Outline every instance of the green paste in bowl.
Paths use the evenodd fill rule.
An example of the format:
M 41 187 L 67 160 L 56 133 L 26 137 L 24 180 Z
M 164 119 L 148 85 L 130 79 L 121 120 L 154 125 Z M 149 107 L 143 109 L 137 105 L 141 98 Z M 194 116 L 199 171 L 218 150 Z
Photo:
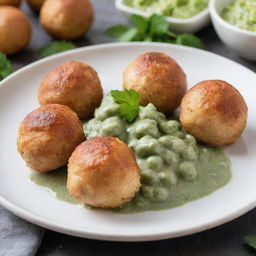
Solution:
M 124 0 L 124 3 L 128 6 L 145 12 L 151 14 L 156 13 L 171 17 L 177 18 L 181 18 L 183 19 L 192 17 L 196 15 L 208 7 L 208 0 Z
M 224 8 L 221 14 L 222 18 L 227 21 L 227 22 L 236 26 L 237 27 L 242 29 L 256 32 L 256 0 L 235 0 L 235 1 L 228 5 Z
M 133 199 L 121 207 L 114 209 L 114 212 L 123 213 L 131 213 L 152 210 L 158 210 L 176 207 L 209 194 L 228 183 L 231 177 L 230 164 L 222 149 L 199 145 L 194 138 L 183 129 L 178 121 L 174 120 L 168 120 L 165 115 L 157 111 L 153 104 L 149 104 L 145 107 L 140 107 L 140 112 L 138 118 L 131 123 L 128 123 L 121 118 L 118 113 L 119 106 L 113 100 L 111 96 L 106 96 L 101 105 L 95 112 L 95 117 L 89 121 L 85 123 L 84 128 L 85 133 L 88 139 L 96 136 L 110 136 L 117 137 L 126 143 L 134 152 L 139 166 L 141 170 L 141 187 L 139 191 Z M 66 170 L 59 170 L 46 174 L 33 174 L 32 179 L 35 183 L 48 187 L 55 194 L 57 198 L 73 203 L 77 203 L 77 201 L 72 199 L 68 194 L 66 187 Z

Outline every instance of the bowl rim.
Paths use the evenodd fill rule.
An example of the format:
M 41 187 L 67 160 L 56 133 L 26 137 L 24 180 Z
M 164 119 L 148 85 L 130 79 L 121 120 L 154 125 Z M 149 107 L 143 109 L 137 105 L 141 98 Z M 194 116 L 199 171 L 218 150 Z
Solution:
M 219 22 L 220 24 L 228 29 L 235 31 L 238 33 L 241 33 L 248 36 L 256 36 L 256 32 L 244 29 L 242 29 L 228 22 L 221 17 L 219 12 L 216 9 L 216 2 L 221 1 L 223 0 L 210 0 L 208 9 L 209 7 L 210 16 Z M 234 1 L 236 0 L 232 0 Z
M 204 18 L 208 15 L 209 15 L 209 9 L 208 7 L 206 8 L 197 14 L 189 18 L 183 18 L 185 19 L 180 18 L 176 18 L 168 16 L 166 16 L 167 21 L 168 21 L 171 23 L 184 24 L 196 22 Z M 145 17 L 149 17 L 151 15 L 143 11 L 139 10 L 135 8 L 130 7 L 124 4 L 124 0 L 115 0 L 115 5 L 118 10 L 125 12 L 131 15 L 132 14 L 137 14 Z

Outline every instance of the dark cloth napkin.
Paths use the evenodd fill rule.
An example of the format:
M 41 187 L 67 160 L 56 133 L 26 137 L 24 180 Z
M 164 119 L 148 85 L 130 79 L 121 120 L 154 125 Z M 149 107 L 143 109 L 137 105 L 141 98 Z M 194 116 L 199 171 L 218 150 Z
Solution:
M 17 217 L 8 211 L 4 208 L 0 206 L 0 256 L 34 256 L 36 253 L 39 247 L 44 233 L 44 229 L 29 223 Z

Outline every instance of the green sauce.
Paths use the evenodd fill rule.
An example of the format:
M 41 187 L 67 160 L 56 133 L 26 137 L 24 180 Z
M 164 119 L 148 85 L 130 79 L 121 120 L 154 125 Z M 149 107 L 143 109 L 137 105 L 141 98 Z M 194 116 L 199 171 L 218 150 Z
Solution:
M 221 15 L 223 18 L 225 20 L 231 24 L 232 24 L 242 29 L 243 29 L 256 32 L 256 1 L 254 0 L 237 0 L 232 3 L 226 6 L 223 10 Z
M 34 172 L 30 175 L 30 179 L 35 183 L 38 185 L 43 186 L 49 189 L 49 190 L 57 199 L 68 202 L 74 204 L 83 204 L 70 196 L 68 192 L 66 187 L 67 179 L 67 169 L 65 168 L 61 168 L 54 171 L 48 173 L 44 173 L 42 174 Z
M 140 107 L 139 117 L 133 122 L 129 124 L 119 117 L 118 110 L 118 105 L 113 101 L 112 97 L 106 96 L 101 105 L 95 112 L 95 118 L 85 123 L 84 128 L 87 138 L 98 136 L 112 136 L 117 137 L 127 143 L 130 148 L 134 151 L 138 164 L 141 170 L 141 186 L 140 190 L 132 200 L 121 207 L 112 211 L 119 213 L 131 213 L 149 210 L 158 210 L 176 207 L 209 194 L 228 183 L 231 177 L 230 167 L 230 163 L 221 149 L 198 145 L 194 137 L 186 133 L 177 120 L 167 120 L 163 113 L 157 112 L 156 108 L 151 104 L 144 107 Z M 37 184 L 49 188 L 58 199 L 64 200 L 73 203 L 79 203 L 69 196 L 66 187 L 66 169 L 61 169 L 47 174 L 32 174 L 31 179 Z
M 208 4 L 208 0 L 126 0 L 124 3 L 128 6 L 135 8 L 139 10 L 144 11 L 150 14 L 156 13 L 161 14 L 172 17 L 179 18 L 189 18 L 196 15 L 197 14 L 207 8 Z

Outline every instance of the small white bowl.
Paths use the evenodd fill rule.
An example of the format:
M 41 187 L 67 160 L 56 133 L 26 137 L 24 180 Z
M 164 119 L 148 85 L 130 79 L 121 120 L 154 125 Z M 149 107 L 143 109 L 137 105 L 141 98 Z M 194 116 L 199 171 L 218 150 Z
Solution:
M 236 52 L 240 56 L 245 58 L 249 60 L 256 60 L 256 32 L 241 29 L 229 23 L 223 19 L 220 15 L 224 7 L 229 4 L 236 0 L 210 0 L 209 4 L 209 8 L 211 19 L 213 23 L 215 29 L 220 38 L 225 44 Z
M 185 33 L 185 32 L 189 33 L 193 33 L 198 31 L 210 23 L 209 11 L 208 8 L 194 16 L 190 18 L 183 19 L 170 17 L 166 17 L 171 26 L 171 30 L 174 32 L 179 33 Z M 124 0 L 116 0 L 115 3 L 117 9 L 126 16 L 130 16 L 133 14 L 135 14 L 147 17 L 151 15 L 147 13 L 134 8 L 132 8 L 124 4 Z

